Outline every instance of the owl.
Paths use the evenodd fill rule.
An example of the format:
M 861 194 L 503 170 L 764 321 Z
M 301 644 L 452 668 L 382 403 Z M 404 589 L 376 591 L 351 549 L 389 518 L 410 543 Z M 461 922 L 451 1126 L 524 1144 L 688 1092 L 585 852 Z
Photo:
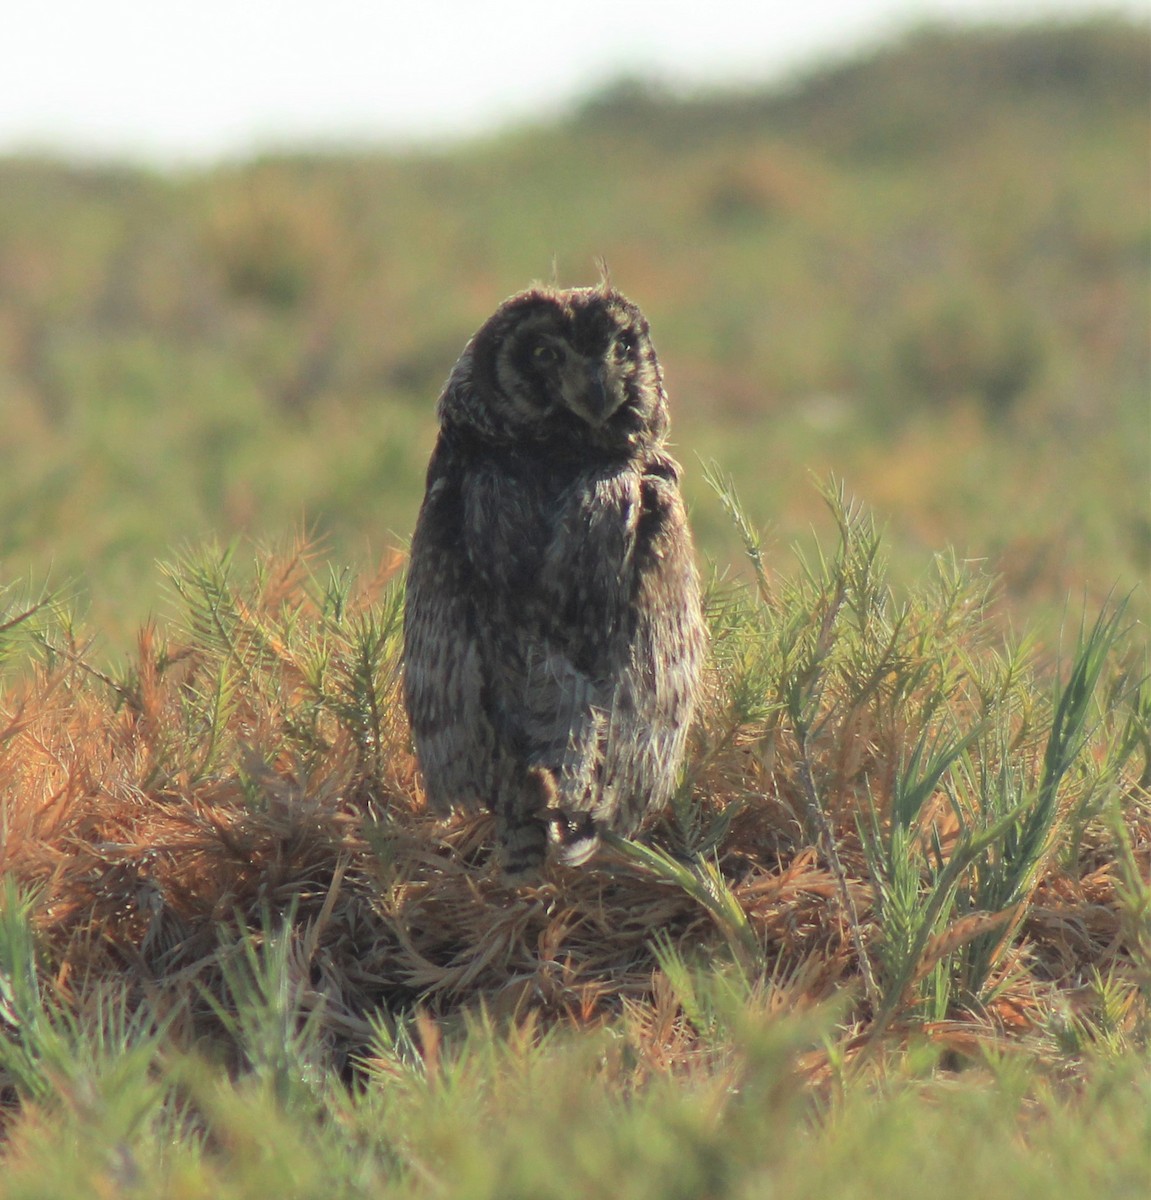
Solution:
M 629 836 L 647 813 L 665 805 L 676 784 L 699 687 L 706 640 L 693 549 L 679 488 L 679 467 L 665 450 L 669 413 L 659 365 L 641 309 L 607 284 L 567 290 L 536 286 L 507 299 L 469 341 L 451 373 L 438 404 L 439 430 L 411 548 L 404 624 L 404 696 L 428 802 L 435 811 L 486 806 L 495 814 L 500 862 L 511 879 L 533 875 L 549 856 L 574 867 L 593 855 L 605 830 Z

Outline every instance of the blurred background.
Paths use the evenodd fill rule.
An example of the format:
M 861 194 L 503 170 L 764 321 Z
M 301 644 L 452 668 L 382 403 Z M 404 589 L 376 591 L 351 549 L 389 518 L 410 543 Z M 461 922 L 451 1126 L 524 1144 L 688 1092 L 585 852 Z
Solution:
M 920 579 L 948 546 L 1000 577 L 1004 614 L 1051 615 L 1136 588 L 1136 611 L 1147 617 L 1151 548 L 1151 29 L 1139 5 L 831 2 L 785 16 L 760 3 L 718 0 L 679 16 L 669 4 L 469 5 L 430 0 L 405 13 L 365 0 L 183 4 L 46 0 L 7 22 L 0 85 L 0 583 L 69 585 L 112 646 L 163 602 L 156 562 L 206 538 L 276 540 L 302 529 L 320 539 L 322 561 L 370 568 L 411 533 L 434 433 L 434 399 L 467 337 L 506 295 L 537 279 L 593 283 L 597 257 L 649 315 L 671 393 L 674 439 L 702 552 L 719 569 L 740 570 L 741 551 L 699 462 L 716 460 L 768 537 L 770 562 L 791 571 L 790 543 L 831 535 L 813 480 L 836 474 L 884 523 L 896 580 Z

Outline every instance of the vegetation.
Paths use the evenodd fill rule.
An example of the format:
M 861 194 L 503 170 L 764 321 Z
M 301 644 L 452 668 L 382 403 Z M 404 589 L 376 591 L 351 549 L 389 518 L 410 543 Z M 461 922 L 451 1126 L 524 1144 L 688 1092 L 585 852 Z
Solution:
M 0 162 L 0 376 L 10 420 L 0 451 L 4 584 L 0 612 L 0 1197 L 825 1197 L 995 1194 L 1142 1197 L 1151 1168 L 1151 690 L 1141 574 L 1147 566 L 1147 29 L 1104 23 L 1046 29 L 930 32 L 772 95 L 675 97 L 632 83 L 603 92 L 563 124 L 432 154 L 284 157 L 184 178 L 31 162 Z M 573 275 L 603 252 L 618 282 L 650 311 L 666 363 L 708 563 L 712 648 L 707 694 L 676 801 L 634 841 L 616 840 L 591 865 L 509 890 L 490 866 L 490 819 L 425 812 L 397 690 L 403 536 L 418 502 L 435 390 L 467 335 L 502 295 L 547 270 L 553 250 Z M 90 582 L 91 614 L 79 617 L 75 588 L 40 589 L 49 559 Z M 234 533 L 272 534 L 300 521 L 324 537 L 252 552 Z M 849 482 L 812 488 L 807 467 Z M 819 535 L 782 552 L 810 518 Z
M 169 635 L 145 626 L 133 661 L 114 676 L 94 668 L 62 614 L 22 604 L 3 629 L 37 648 L 37 667 L 9 689 L 0 754 L 8 888 L 0 922 L 0 1073 L 9 1098 L 9 1195 L 323 1195 L 698 1196 L 862 1194 L 880 1177 L 911 1195 L 925 1164 L 904 1158 L 913 1137 L 943 1138 L 944 1162 L 968 1161 L 968 1139 L 996 1130 L 969 1168 L 1075 1194 L 1135 1195 L 1151 1158 L 1145 1135 L 1151 974 L 1151 720 L 1140 646 L 1115 610 L 1087 625 L 1051 681 L 1037 673 L 1033 648 L 999 642 L 985 609 L 986 582 L 941 559 L 931 580 L 896 602 L 871 520 L 830 493 L 840 544 L 782 585 L 713 582 L 709 598 L 714 651 L 713 683 L 681 794 L 641 843 L 618 840 L 593 869 L 555 870 L 538 885 L 509 890 L 490 866 L 491 820 L 482 815 L 437 822 L 422 807 L 397 694 L 398 583 L 314 572 L 305 551 L 260 561 L 245 586 L 229 554 L 203 552 L 166 569 L 185 612 Z M 1048 1162 L 1034 1170 L 1014 1139 L 1021 1128 Z M 864 1145 L 866 1168 L 841 1173 Z

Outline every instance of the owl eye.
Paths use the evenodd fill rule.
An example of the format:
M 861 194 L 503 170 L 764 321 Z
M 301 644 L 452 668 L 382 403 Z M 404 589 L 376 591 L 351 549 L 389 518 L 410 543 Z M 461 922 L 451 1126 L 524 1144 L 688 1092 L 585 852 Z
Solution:
M 631 355 L 637 345 L 633 334 L 625 333 L 618 337 L 615 344 L 615 353 L 618 358 L 625 358 Z
M 548 343 L 541 343 L 533 348 L 532 355 L 534 361 L 543 366 L 553 366 L 560 360 L 560 352 L 552 345 Z

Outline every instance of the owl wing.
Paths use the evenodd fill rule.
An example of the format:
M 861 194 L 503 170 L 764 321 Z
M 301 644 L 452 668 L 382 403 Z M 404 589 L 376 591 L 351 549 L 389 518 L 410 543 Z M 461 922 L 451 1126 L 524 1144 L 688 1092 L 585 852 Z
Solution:
M 441 814 L 453 806 L 473 809 L 491 797 L 495 733 L 481 703 L 485 670 L 476 631 L 473 569 L 461 541 L 462 505 L 458 472 L 452 469 L 450 452 L 441 443 L 433 454 L 428 473 L 428 487 L 413 538 L 407 580 L 404 628 L 404 693 L 429 805 Z
M 648 464 L 641 483 L 641 505 L 634 552 L 635 589 L 631 604 L 626 661 L 618 677 L 606 740 L 604 786 L 617 830 L 627 832 L 636 827 L 647 810 L 661 808 L 673 792 L 693 716 L 705 654 L 706 636 L 693 548 L 678 484 L 678 466 L 665 455 Z

